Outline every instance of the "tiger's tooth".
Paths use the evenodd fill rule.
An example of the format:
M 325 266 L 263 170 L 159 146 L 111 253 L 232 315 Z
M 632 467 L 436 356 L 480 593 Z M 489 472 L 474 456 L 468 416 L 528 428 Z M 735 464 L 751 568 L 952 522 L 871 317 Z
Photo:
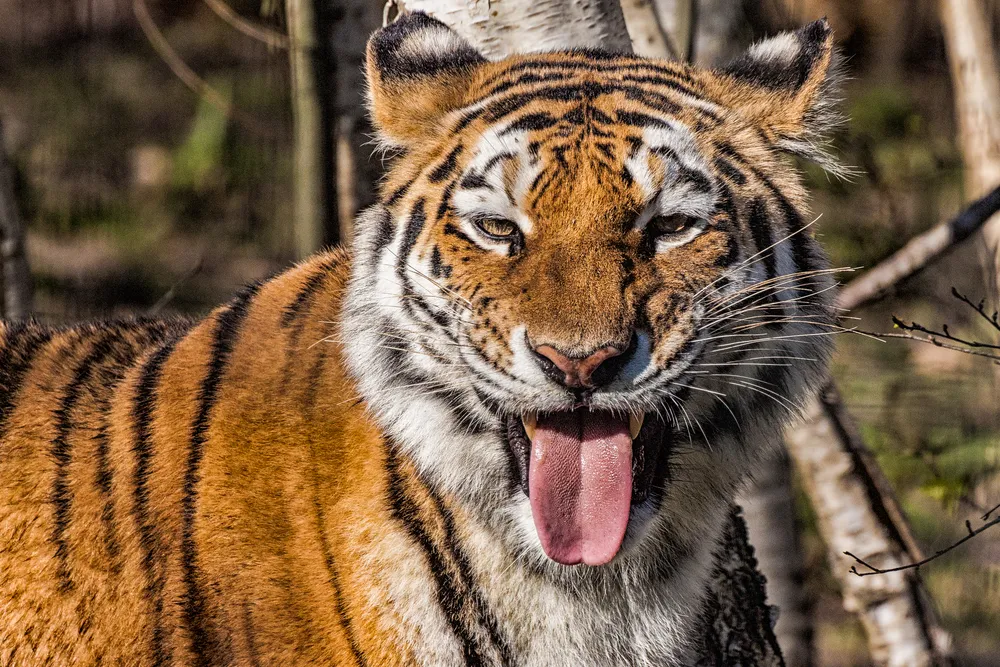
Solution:
M 638 435 L 644 422 L 645 414 L 643 413 L 630 413 L 629 418 L 629 429 L 631 437 L 634 440 Z
M 529 412 L 522 415 L 522 421 L 524 428 L 529 440 L 533 440 L 536 431 L 537 423 L 537 413 Z

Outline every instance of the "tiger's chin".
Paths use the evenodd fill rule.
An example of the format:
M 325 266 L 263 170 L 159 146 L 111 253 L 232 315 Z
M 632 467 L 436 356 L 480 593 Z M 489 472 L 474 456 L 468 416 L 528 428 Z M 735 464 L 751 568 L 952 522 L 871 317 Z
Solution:
M 505 438 L 517 467 L 521 489 L 529 499 L 534 526 L 543 550 L 551 560 L 564 565 L 605 565 L 620 553 L 630 522 L 636 522 L 638 508 L 657 504 L 668 478 L 673 436 L 671 424 L 658 415 L 633 414 L 628 415 L 583 408 L 570 411 L 511 415 L 505 419 Z

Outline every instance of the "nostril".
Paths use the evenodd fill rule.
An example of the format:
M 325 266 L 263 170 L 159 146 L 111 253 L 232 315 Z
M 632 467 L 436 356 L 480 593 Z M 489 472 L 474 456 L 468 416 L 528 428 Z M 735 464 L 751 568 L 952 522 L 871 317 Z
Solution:
M 592 373 L 590 382 L 593 387 L 602 387 L 608 384 L 618 376 L 629 361 L 633 358 L 638 347 L 637 337 L 633 335 L 630 340 L 628 345 L 623 348 L 615 348 L 618 354 L 609 357 L 595 369 Z
M 533 349 L 540 366 L 547 377 L 556 382 L 569 386 L 576 386 L 574 382 L 576 375 L 575 361 L 549 345 L 541 345 Z
M 609 373 L 599 372 L 607 361 L 622 354 L 623 350 L 616 346 L 604 346 L 592 353 L 581 357 L 571 357 L 549 345 L 539 345 L 534 350 L 543 371 L 550 379 L 571 388 L 591 388 L 602 385 L 615 376 L 616 370 Z

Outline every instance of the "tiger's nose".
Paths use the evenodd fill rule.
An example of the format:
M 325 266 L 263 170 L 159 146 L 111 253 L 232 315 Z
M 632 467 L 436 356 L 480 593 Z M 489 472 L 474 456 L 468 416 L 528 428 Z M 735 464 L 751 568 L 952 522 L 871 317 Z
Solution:
M 583 388 L 592 389 L 607 384 L 614 374 L 598 372 L 606 361 L 622 354 L 623 350 L 616 346 L 605 346 L 585 356 L 568 356 L 551 345 L 543 344 L 534 348 L 538 361 L 549 378 L 569 388 Z

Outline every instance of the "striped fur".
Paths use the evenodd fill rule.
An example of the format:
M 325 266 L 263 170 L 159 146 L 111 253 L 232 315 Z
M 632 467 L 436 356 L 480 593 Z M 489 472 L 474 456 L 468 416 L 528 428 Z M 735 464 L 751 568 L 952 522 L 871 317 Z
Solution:
M 0 325 L 0 665 L 443 665 L 690 664 L 696 661 L 709 580 L 733 554 L 717 552 L 736 492 L 824 371 L 834 316 L 827 261 L 807 228 L 804 192 L 785 152 L 831 164 L 820 140 L 830 123 L 831 39 L 824 22 L 764 43 L 723 71 L 592 52 L 540 53 L 489 63 L 440 23 L 417 13 L 375 34 L 368 49 L 371 110 L 385 142 L 400 148 L 380 204 L 359 217 L 354 252 L 326 252 L 275 278 L 252 286 L 199 322 L 132 321 L 56 329 L 30 323 Z M 582 352 L 609 341 L 633 346 L 614 379 L 585 397 L 592 410 L 660 414 L 674 432 L 663 483 L 633 508 L 623 548 L 609 565 L 568 567 L 549 561 L 541 550 L 504 426 L 509 416 L 569 409 L 581 398 L 551 381 L 529 354 L 528 339 Z M 520 232 L 507 242 L 484 236 L 474 223 L 484 215 L 512 221 Z M 651 218 L 680 213 L 694 222 L 675 234 L 652 237 Z

